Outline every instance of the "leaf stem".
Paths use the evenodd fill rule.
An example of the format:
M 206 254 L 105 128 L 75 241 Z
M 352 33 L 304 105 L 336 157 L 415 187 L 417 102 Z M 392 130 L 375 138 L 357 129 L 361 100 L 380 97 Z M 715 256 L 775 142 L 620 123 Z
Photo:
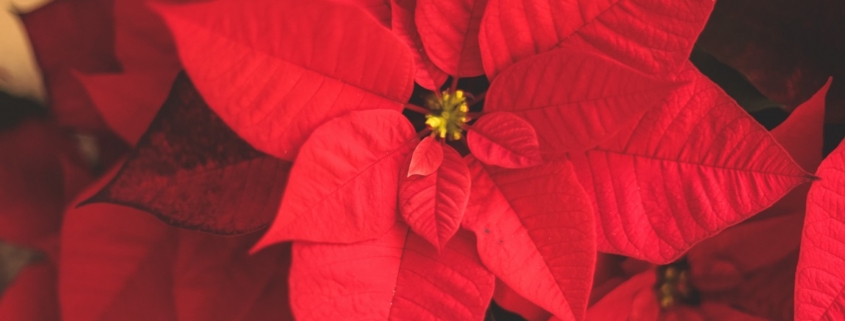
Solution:
M 403 106 L 409 110 L 419 113 L 423 115 L 426 115 L 430 113 L 430 111 L 426 108 L 412 104 L 408 103 Z

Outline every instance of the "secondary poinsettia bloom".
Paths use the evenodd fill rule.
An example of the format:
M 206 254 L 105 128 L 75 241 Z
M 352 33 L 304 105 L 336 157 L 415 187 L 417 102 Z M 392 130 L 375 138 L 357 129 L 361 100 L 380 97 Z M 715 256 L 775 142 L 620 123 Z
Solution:
M 460 175 L 463 163 L 446 161 L 454 153 L 433 137 L 417 148 L 413 126 L 398 112 L 406 106 L 418 71 L 408 45 L 362 11 L 318 1 L 313 3 L 224 1 L 188 7 L 161 9 L 176 36 L 183 64 L 212 109 L 240 136 L 257 149 L 287 161 L 296 160 L 277 220 L 261 244 L 290 239 L 305 241 L 294 246 L 293 289 L 294 311 L 303 319 L 358 312 L 367 317 L 389 318 L 391 313 L 410 313 L 424 306 L 435 314 L 458 301 L 468 308 L 466 318 L 478 318 L 490 295 L 482 291 L 467 293 L 462 288 L 416 291 L 420 266 L 448 260 L 429 283 L 456 283 L 448 269 L 460 269 L 473 277 L 465 282 L 490 285 L 488 270 L 524 296 L 564 318 L 581 318 L 586 304 L 594 254 L 592 238 L 596 226 L 607 249 L 657 261 L 674 259 L 693 243 L 768 206 L 789 189 L 808 179 L 766 132 L 693 68 L 683 66 L 694 38 L 710 9 L 703 0 L 688 8 L 695 19 L 671 19 L 685 31 L 643 40 L 641 33 L 626 33 L 618 40 L 632 46 L 591 48 L 584 37 L 608 38 L 609 32 L 590 20 L 578 27 L 542 25 L 538 34 L 556 39 L 507 38 L 506 24 L 522 21 L 507 15 L 526 15 L 525 10 L 503 11 L 504 3 L 465 6 L 459 13 L 470 20 L 456 19 L 458 40 L 435 48 L 425 38 L 419 11 L 427 1 L 418 3 L 414 20 L 427 56 L 440 70 L 459 78 L 465 44 L 475 42 L 475 12 L 487 12 L 481 23 L 480 60 L 492 83 L 485 97 L 484 112 L 512 112 L 528 125 L 503 128 L 521 134 L 499 138 L 493 132 L 479 141 L 491 147 L 482 153 L 471 136 L 485 132 L 484 119 L 495 119 L 491 113 L 467 127 L 463 104 L 454 84 L 424 111 L 440 141 L 462 137 L 461 128 L 469 129 L 471 191 L 463 219 L 459 216 L 467 185 Z M 513 141 L 532 141 L 531 126 L 537 138 L 536 149 L 546 164 L 514 170 L 500 167 L 510 156 L 525 154 L 505 149 Z M 442 249 L 439 256 L 396 218 L 396 208 L 411 204 L 425 216 L 405 215 L 404 223 Z M 588 12 L 598 18 L 635 15 L 626 1 Z M 645 44 L 658 48 L 683 43 L 650 60 L 626 50 Z M 334 310 L 315 304 L 327 296 L 361 291 L 373 294 L 366 299 L 336 298 Z M 428 201 L 401 202 L 406 181 L 405 161 L 417 186 L 412 194 Z M 472 237 L 449 238 L 457 222 L 475 233 L 478 258 L 472 250 Z M 662 10 L 675 7 L 662 2 L 633 10 L 666 20 Z M 643 238 L 625 238 L 631 224 L 653 224 Z M 753 187 L 741 199 L 716 187 L 724 184 L 733 188 Z M 678 72 L 662 82 L 642 73 Z M 581 12 L 555 7 L 546 14 L 572 15 Z M 634 205 L 627 207 L 613 196 L 617 190 Z M 446 64 L 434 57 L 453 46 Z M 717 142 L 722 147 L 733 145 L 732 156 L 712 147 Z M 730 219 L 714 219 L 716 211 L 725 211 Z M 382 266 L 377 276 L 363 266 Z M 665 217 L 678 225 L 655 224 Z M 458 211 L 441 211 L 440 203 Z M 602 221 L 594 223 L 593 207 Z M 606 155 L 606 162 L 588 161 Z M 537 207 L 545 202 L 554 212 Z M 512 261 L 531 262 L 520 268 Z M 413 250 L 424 257 L 405 256 Z

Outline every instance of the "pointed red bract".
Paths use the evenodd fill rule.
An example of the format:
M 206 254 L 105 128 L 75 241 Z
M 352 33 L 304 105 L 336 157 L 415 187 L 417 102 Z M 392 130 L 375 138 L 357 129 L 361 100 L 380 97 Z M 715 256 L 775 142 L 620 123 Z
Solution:
M 105 74 L 81 75 L 77 76 L 103 119 L 110 129 L 128 143 L 132 145 L 136 144 L 147 129 L 167 96 L 176 73 L 152 71 L 121 74 Z M 168 79 L 165 83 L 162 79 Z
M 440 320 L 445 319 L 482 321 L 493 292 L 495 279 L 482 265 L 474 248 L 474 239 L 468 231 L 460 233 L 440 252 L 418 236 L 410 232 L 406 225 L 399 223 L 379 239 L 346 245 L 295 243 L 293 247 L 293 264 L 291 270 L 291 300 L 296 320 L 302 321 L 317 320 Z
M 530 123 L 508 112 L 494 112 L 485 115 L 475 123 L 467 133 L 467 143 L 472 154 L 479 160 L 487 164 L 508 168 L 524 168 L 539 165 L 544 161 L 541 156 L 537 134 Z
M 823 133 L 824 120 L 826 111 L 825 104 L 825 98 L 833 80 L 829 79 L 827 83 L 807 101 L 798 106 L 783 123 L 771 131 L 774 138 L 789 152 L 793 159 L 807 171 L 814 172 L 822 161 L 822 154 L 824 138 Z
M 471 77 L 480 75 L 484 73 L 478 39 L 481 22 L 488 0 L 417 0 L 415 18 L 421 40 L 427 54 L 438 67 L 450 75 L 457 77 Z
M 274 243 L 286 240 L 304 240 L 318 242 L 340 242 L 347 243 L 377 238 L 393 226 L 396 218 L 398 186 L 401 166 L 418 142 L 412 126 L 402 114 L 387 110 L 373 110 L 349 113 L 345 116 L 334 119 L 315 130 L 303 147 L 291 171 L 289 184 L 296 187 L 287 190 L 275 221 L 256 249 Z
M 574 45 L 579 52 L 585 49 L 599 51 L 625 64 L 645 72 L 672 71 L 681 66 L 688 58 L 696 37 L 701 31 L 714 4 L 713 0 L 693 0 L 680 4 L 670 0 L 620 0 L 577 1 L 524 0 L 490 0 L 481 27 L 480 40 L 485 72 L 492 79 L 509 65 L 531 56 L 565 45 Z
M 441 143 L 430 136 L 429 136 L 421 140 L 421 141 L 414 150 L 414 151 L 411 157 L 410 163 L 406 177 L 417 175 L 427 176 L 437 171 L 444 159 L 444 147 Z
M 810 176 L 800 169 L 768 132 L 713 83 L 690 66 L 679 74 L 679 80 L 688 82 L 685 86 L 675 90 L 662 106 L 652 109 L 636 122 L 596 148 L 571 155 L 579 180 L 592 199 L 598 215 L 598 246 L 601 251 L 621 254 L 658 263 L 670 262 L 695 243 L 747 218 L 771 205 L 791 189 L 810 180 Z
M 800 259 L 796 275 L 795 303 L 796 307 L 795 319 L 802 321 L 837 320 L 845 318 L 845 271 L 842 267 L 845 256 L 845 249 L 842 245 L 845 241 L 845 198 L 842 193 L 845 188 L 845 144 L 841 144 L 822 163 L 816 174 L 820 179 L 812 184 L 808 197 L 806 215 L 800 253 Z
M 575 53 L 568 50 L 555 50 L 525 60 L 504 71 L 491 84 L 484 107 L 486 111 L 510 111 L 527 120 L 536 130 L 544 157 L 554 159 L 564 159 L 566 152 L 582 150 L 593 147 L 620 129 L 622 125 L 631 122 L 646 111 L 658 105 L 678 84 L 649 76 L 601 56 L 591 54 Z
M 414 176 L 404 175 L 400 176 L 399 195 L 399 212 L 414 232 L 421 236 L 437 248 L 441 250 L 458 230 L 469 200 L 471 179 L 467 166 L 460 154 L 453 147 L 442 145 L 443 162 L 437 171 L 427 176 Z M 436 144 L 439 149 L 441 144 Z
M 448 77 L 446 73 L 435 65 L 431 60 L 423 47 L 414 17 L 417 1 L 415 0 L 391 0 L 392 16 L 392 31 L 399 37 L 411 48 L 415 63 L 415 79 L 416 83 L 425 88 L 431 90 L 438 90 Z
M 87 202 L 107 202 L 131 206 L 151 213 L 172 225 L 219 234 L 242 234 L 266 228 L 273 220 L 278 209 L 291 164 L 257 151 L 235 134 L 205 103 L 183 73 L 174 83 L 170 95 L 156 118 L 114 180 Z
M 189 75 L 211 107 L 243 138 L 257 149 L 286 160 L 292 160 L 307 137 L 321 124 L 348 111 L 379 108 L 400 111 L 413 90 L 413 61 L 407 46 L 368 16 L 362 9 L 334 4 L 322 0 L 308 1 L 283 1 L 267 0 L 249 1 L 225 0 L 186 6 L 166 7 L 161 10 L 175 35 L 182 60 Z
M 578 184 L 570 164 L 555 162 L 525 169 L 512 170 L 489 166 L 469 157 L 469 167 L 473 176 L 471 200 L 462 226 L 476 233 L 479 254 L 486 267 L 511 288 L 524 297 L 564 320 L 583 320 L 591 287 L 595 260 L 595 232 L 592 209 L 583 190 Z

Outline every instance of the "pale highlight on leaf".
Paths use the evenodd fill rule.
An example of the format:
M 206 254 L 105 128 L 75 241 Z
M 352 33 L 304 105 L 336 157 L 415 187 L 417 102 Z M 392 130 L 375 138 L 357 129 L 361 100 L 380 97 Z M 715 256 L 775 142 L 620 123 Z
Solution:
M 794 187 L 809 181 L 811 177 L 796 164 L 770 134 L 722 91 L 689 64 L 677 78 L 687 84 L 673 92 L 662 105 L 653 109 L 611 139 L 590 150 L 570 155 L 581 183 L 590 197 L 598 215 L 597 226 L 599 251 L 621 254 L 657 263 L 671 262 L 695 243 L 747 218 L 770 206 Z
M 514 170 L 488 166 L 470 157 L 469 164 L 473 179 L 470 203 L 462 225 L 475 233 L 478 240 L 478 252 L 486 267 L 507 285 L 522 296 L 564 320 L 583 320 L 591 288 L 596 255 L 595 240 L 594 215 L 586 195 L 578 183 L 571 166 L 567 163 L 553 162 L 530 168 Z
M 439 253 L 423 239 L 409 231 L 408 227 L 400 223 L 378 239 L 346 245 L 295 243 L 293 249 L 293 264 L 291 270 L 291 300 L 296 320 L 383 320 L 387 321 L 412 320 L 482 320 L 493 293 L 495 278 L 482 265 L 474 248 L 474 238 L 466 231 L 460 233 Z
M 399 211 L 405 221 L 410 225 L 411 229 L 439 249 L 446 245 L 448 241 L 457 232 L 465 212 L 469 198 L 471 181 L 470 173 L 464 160 L 455 149 L 447 145 L 442 145 L 443 156 L 442 163 L 437 171 L 427 176 L 411 175 L 402 175 L 400 179 L 399 194 Z
M 256 250 L 277 242 L 288 240 L 349 243 L 378 238 L 394 224 L 397 214 L 398 187 L 401 165 L 412 152 L 418 141 L 412 125 L 402 114 L 387 109 L 354 112 L 332 120 L 317 129 L 309 138 L 291 169 L 289 184 L 296 187 L 287 190 L 275 220 L 268 232 L 255 248 Z
M 305 1 L 281 1 L 267 0 L 247 1 L 227 0 L 182 6 L 167 6 L 160 9 L 175 36 L 181 59 L 189 75 L 212 108 L 242 137 L 259 150 L 286 160 L 292 160 L 310 133 L 325 121 L 348 111 L 379 108 L 400 111 L 413 90 L 413 61 L 407 46 L 359 8 L 336 5 L 323 0 Z

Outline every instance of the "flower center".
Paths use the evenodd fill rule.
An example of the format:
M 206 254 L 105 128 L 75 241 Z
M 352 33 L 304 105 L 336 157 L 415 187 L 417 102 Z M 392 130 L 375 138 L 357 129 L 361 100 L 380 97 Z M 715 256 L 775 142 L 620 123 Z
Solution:
M 657 275 L 658 279 L 655 285 L 655 289 L 660 307 L 664 309 L 668 309 L 678 304 L 697 306 L 700 302 L 699 292 L 692 286 L 689 274 L 689 265 L 684 259 L 667 265 L 657 267 Z
M 430 111 L 426 116 L 426 123 L 435 135 L 440 137 L 441 139 L 458 140 L 462 138 L 464 127 L 468 119 L 467 114 L 469 110 L 463 90 L 457 90 L 453 93 L 446 91 L 442 92 L 441 97 L 431 97 L 425 102 Z

